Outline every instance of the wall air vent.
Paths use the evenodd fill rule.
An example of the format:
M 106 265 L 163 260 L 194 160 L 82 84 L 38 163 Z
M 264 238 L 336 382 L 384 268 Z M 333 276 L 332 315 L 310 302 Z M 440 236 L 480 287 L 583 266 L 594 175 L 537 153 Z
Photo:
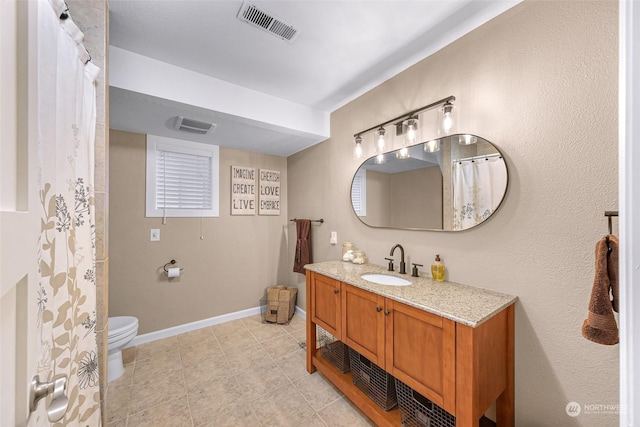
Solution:
M 257 27 L 291 43 L 295 40 L 299 32 L 296 28 L 291 25 L 284 22 L 272 14 L 261 9 L 255 5 L 245 0 L 242 5 L 237 15 L 238 19 Z
M 216 126 L 215 124 L 187 118 L 179 116 L 175 117 L 174 128 L 176 129 L 182 131 L 203 135 L 207 134 L 213 130 Z

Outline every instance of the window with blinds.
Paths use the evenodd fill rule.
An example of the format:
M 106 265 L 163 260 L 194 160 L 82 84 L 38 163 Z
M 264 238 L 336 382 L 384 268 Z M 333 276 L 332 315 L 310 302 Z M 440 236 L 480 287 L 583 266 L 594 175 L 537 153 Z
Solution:
M 147 140 L 147 190 L 146 217 L 218 217 L 218 186 L 219 152 L 217 146 L 148 135 Z
M 366 169 L 360 169 L 356 174 L 352 182 L 351 191 L 351 197 L 353 208 L 357 216 L 366 216 Z

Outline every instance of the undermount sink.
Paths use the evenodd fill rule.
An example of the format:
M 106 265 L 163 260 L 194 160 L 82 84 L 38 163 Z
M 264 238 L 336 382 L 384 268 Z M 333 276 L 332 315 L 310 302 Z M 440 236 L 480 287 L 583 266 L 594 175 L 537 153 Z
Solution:
M 360 276 L 363 279 L 377 284 L 393 286 L 406 286 L 411 284 L 411 282 L 407 280 L 394 276 L 387 275 L 383 274 L 365 274 Z

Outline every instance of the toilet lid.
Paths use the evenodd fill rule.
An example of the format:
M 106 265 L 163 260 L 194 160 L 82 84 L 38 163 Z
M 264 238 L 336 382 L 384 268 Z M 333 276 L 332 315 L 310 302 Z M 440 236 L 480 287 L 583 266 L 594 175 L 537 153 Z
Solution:
M 131 316 L 118 316 L 109 318 L 109 329 L 108 336 L 112 337 L 120 335 L 129 332 L 133 329 L 138 328 L 138 318 Z

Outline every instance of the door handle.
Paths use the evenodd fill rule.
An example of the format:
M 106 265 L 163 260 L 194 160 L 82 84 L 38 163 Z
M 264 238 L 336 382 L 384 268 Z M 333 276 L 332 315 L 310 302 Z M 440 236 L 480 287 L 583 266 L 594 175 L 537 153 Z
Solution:
M 339 292 L 338 288 L 337 290 L 336 288 L 333 292 L 335 293 L 333 294 L 338 294 Z
M 376 310 L 378 313 L 382 311 L 382 307 L 376 307 Z
M 391 314 L 390 313 L 390 311 L 389 310 L 385 310 L 384 314 L 387 315 Z
M 69 401 L 66 395 L 67 379 L 66 375 L 55 376 L 51 382 L 40 382 L 39 376 L 35 375 L 32 379 L 31 384 L 29 402 L 29 406 L 30 412 L 34 412 L 37 408 L 38 402 L 45 397 L 51 395 L 52 399 L 47 409 L 48 417 L 50 422 L 56 422 L 62 419 L 68 407 Z

